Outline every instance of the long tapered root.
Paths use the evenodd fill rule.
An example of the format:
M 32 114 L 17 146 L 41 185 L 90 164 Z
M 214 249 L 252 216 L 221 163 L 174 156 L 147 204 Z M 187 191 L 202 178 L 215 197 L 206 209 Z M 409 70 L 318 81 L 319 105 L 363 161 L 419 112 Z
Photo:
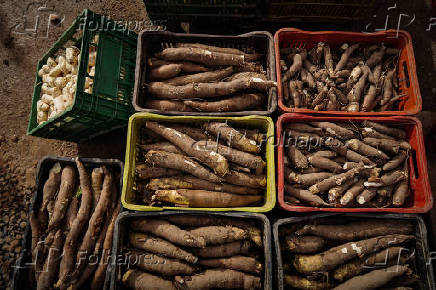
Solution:
M 132 246 L 138 249 L 141 249 L 153 253 L 162 255 L 171 258 L 180 259 L 192 264 L 196 263 L 198 259 L 197 257 L 186 251 L 163 239 L 139 233 L 131 232 L 129 235 L 129 241 Z
M 154 200 L 192 207 L 208 207 L 213 204 L 216 207 L 239 207 L 251 205 L 262 200 L 264 196 L 254 195 L 239 195 L 221 192 L 217 192 L 202 190 L 193 190 L 180 189 L 176 190 L 157 190 L 153 196 Z
M 161 220 L 136 220 L 131 223 L 131 229 L 134 231 L 138 231 L 155 235 L 156 236 L 164 238 L 174 243 L 182 246 L 197 247 L 203 247 L 207 244 L 204 238 L 192 232 L 185 231 L 181 229 L 167 221 Z
M 134 270 L 130 269 L 123 275 L 122 279 L 122 283 L 131 289 L 138 289 L 142 290 L 149 289 L 150 285 L 153 285 L 153 288 L 157 289 L 161 289 L 176 290 L 176 286 L 170 281 L 166 280 L 154 275 L 144 272 L 138 270 Z
M 191 276 L 180 279 L 182 285 L 184 285 L 189 289 L 199 289 L 222 288 L 228 288 L 251 289 L 261 289 L 261 282 L 260 278 L 255 276 L 243 273 L 238 271 L 227 269 L 209 269 L 205 271 L 196 275 Z
M 384 236 L 381 236 L 360 241 L 352 242 L 336 247 L 332 248 L 325 252 L 316 255 L 308 256 L 295 256 L 294 265 L 299 272 L 304 273 L 310 273 L 320 271 L 329 271 L 341 264 L 359 256 L 372 253 L 388 247 L 406 242 L 414 238 L 414 236 L 406 235 L 388 235 Z
M 147 163 L 157 167 L 161 167 L 171 169 L 179 170 L 190 174 L 202 179 L 217 183 L 221 182 L 223 180 L 221 178 L 214 174 L 198 163 L 189 158 L 182 155 L 167 152 L 159 151 L 149 151 L 145 156 Z
M 262 264 L 254 258 L 245 256 L 238 255 L 228 258 L 206 259 L 200 259 L 197 264 L 212 268 L 222 268 L 235 270 L 250 273 L 257 274 L 261 272 L 263 268 Z

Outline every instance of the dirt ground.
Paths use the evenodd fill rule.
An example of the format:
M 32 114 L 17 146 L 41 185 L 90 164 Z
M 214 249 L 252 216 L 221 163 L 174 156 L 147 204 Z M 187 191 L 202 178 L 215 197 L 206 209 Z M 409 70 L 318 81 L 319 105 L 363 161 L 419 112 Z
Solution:
M 46 155 L 76 156 L 79 150 L 75 144 L 37 138 L 26 136 L 26 131 L 34 83 L 37 62 L 61 34 L 84 9 L 88 8 L 97 13 L 103 14 L 117 20 L 139 20 L 147 18 L 143 2 L 139 0 L 119 1 L 85 1 L 81 0 L 71 1 L 48 1 L 47 7 L 53 6 L 54 10 L 61 18 L 65 17 L 60 26 L 50 26 L 47 38 L 45 25 L 41 24 L 36 36 L 23 31 L 22 27 L 13 27 L 18 23 L 22 23 L 21 18 L 27 9 L 27 19 L 30 24 L 37 14 L 35 7 L 27 8 L 28 5 L 36 1 L 4 1 L 0 7 L 0 35 L 1 48 L 0 52 L 1 66 L 0 76 L 2 84 L 0 88 L 1 102 L 3 109 L 0 113 L 0 118 L 2 125 L 0 129 L 1 157 L 6 163 L 10 163 L 10 168 L 18 167 L 22 170 L 21 174 L 32 184 L 35 166 L 35 161 Z M 113 152 L 101 149 L 101 142 L 94 143 L 100 156 L 110 156 Z M 87 155 L 87 151 L 92 150 L 91 146 L 83 146 L 82 153 Z M 41 17 L 41 22 L 47 20 L 45 11 Z
M 65 142 L 37 138 L 26 135 L 37 62 L 73 20 L 83 9 L 88 8 L 97 13 L 106 15 L 117 20 L 129 20 L 133 23 L 146 19 L 146 11 L 142 0 L 77 0 L 71 1 L 5 0 L 0 6 L 0 103 L 2 108 L 0 114 L 0 289 L 5 288 L 7 284 L 11 266 L 21 249 L 19 241 L 27 219 L 26 214 L 35 178 L 35 172 L 38 160 L 47 155 L 74 157 L 79 154 L 83 157 L 124 158 L 125 130 L 122 129 L 81 145 Z M 424 123 L 429 164 L 433 188 L 436 188 L 436 163 L 432 162 L 436 154 L 436 115 L 430 111 L 436 111 L 436 21 L 432 31 L 427 31 L 431 15 L 428 6 L 423 0 L 413 1 L 413 8 L 407 6 L 410 1 L 401 1 L 402 9 L 411 15 L 415 13 L 416 19 L 406 29 L 411 32 L 413 39 L 417 66 L 425 112 L 420 116 Z M 57 14 L 62 21 L 59 26 L 47 26 L 49 13 Z M 368 20 L 358 24 L 363 27 L 373 20 Z M 305 28 L 305 23 L 296 23 L 296 27 Z M 35 19 L 39 19 L 40 23 L 34 31 Z M 378 16 L 377 22 L 383 22 L 384 17 Z M 271 31 L 275 26 L 268 26 Z
M 119 1 L 115 0 L 95 1 L 84 0 L 66 1 L 8 0 L 1 3 L 0 8 L 0 103 L 3 108 L 0 112 L 0 157 L 0 289 L 4 289 L 8 283 L 13 263 L 21 250 L 21 240 L 25 224 L 27 212 L 35 180 L 35 172 L 38 160 L 47 155 L 72 157 L 79 155 L 85 157 L 117 158 L 124 159 L 124 145 L 126 137 L 125 130 L 119 130 L 97 139 L 90 143 L 78 146 L 72 143 L 49 140 L 26 136 L 26 131 L 30 110 L 37 62 L 59 37 L 62 33 L 84 9 L 88 8 L 97 13 L 106 15 L 116 20 L 129 20 L 133 23 L 146 19 L 146 12 L 142 0 Z M 49 14 L 57 14 L 62 21 L 59 26 L 51 26 L 47 28 Z M 34 30 L 36 19 L 40 21 Z

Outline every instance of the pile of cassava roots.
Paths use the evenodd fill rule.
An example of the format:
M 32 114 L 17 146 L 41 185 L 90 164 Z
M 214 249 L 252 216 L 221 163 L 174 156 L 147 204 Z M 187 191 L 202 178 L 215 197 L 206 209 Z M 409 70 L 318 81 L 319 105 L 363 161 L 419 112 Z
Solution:
M 43 289 L 66 289 L 70 287 L 74 289 L 102 289 L 112 245 L 113 231 L 116 219 L 120 210 L 120 204 L 118 196 L 116 173 L 106 167 L 86 168 L 77 157 L 75 167 L 68 165 L 63 167 L 57 162 L 50 170 L 48 178 L 44 184 L 42 200 L 39 207 L 35 207 L 31 213 L 30 218 L 32 237 L 31 250 L 33 265 L 30 276 L 38 290 Z
M 175 47 L 167 48 L 149 58 L 147 63 L 149 71 L 148 75 L 147 94 L 144 106 L 145 108 L 163 111 L 197 112 L 235 112 L 249 110 L 266 110 L 268 102 L 268 92 L 270 88 L 277 86 L 276 82 L 269 80 L 260 62 L 263 55 L 251 50 L 245 51 L 233 48 L 228 48 L 188 43 L 177 43 Z
M 361 219 L 347 218 L 346 222 L 342 216 L 341 218 L 324 218 L 292 224 L 284 224 L 279 227 L 279 238 L 283 264 L 283 282 L 286 289 L 314 289 L 318 290 L 327 289 L 343 290 L 396 289 L 428 289 L 423 283 L 424 272 L 416 272 L 424 262 L 425 256 L 417 245 L 415 226 L 413 222 L 399 219 Z
M 284 151 L 287 155 L 285 162 L 285 201 L 294 205 L 306 204 L 317 207 L 329 206 L 342 207 L 403 207 L 409 194 L 409 172 L 408 168 L 410 145 L 406 140 L 407 134 L 404 130 L 365 120 L 361 123 L 336 123 L 326 122 L 292 123 L 285 124 L 283 133 Z
M 77 85 L 77 77 L 80 60 L 80 49 L 74 46 L 72 46 L 65 49 L 65 53 L 61 53 L 55 58 L 49 57 L 46 64 L 39 70 L 38 74 L 42 79 L 41 96 L 37 103 L 37 123 L 40 124 L 60 114 L 73 104 Z M 89 76 L 94 77 L 95 73 L 96 51 L 95 47 L 91 45 L 90 49 L 87 72 Z M 86 76 L 84 88 L 84 92 L 91 94 L 93 89 L 93 79 Z M 96 44 L 98 41 L 98 36 L 95 36 L 92 43 Z
M 208 122 L 195 126 L 173 123 L 159 123 L 151 121 L 147 121 L 142 129 L 136 157 L 136 185 L 137 197 L 147 204 L 167 204 L 185 207 L 238 207 L 262 204 L 266 188 L 266 162 L 262 159 L 261 154 L 265 144 L 264 134 L 257 130 L 249 129 L 233 128 L 229 124 L 220 122 Z
M 333 111 L 362 112 L 399 110 L 398 104 L 404 96 L 398 93 L 399 87 L 396 71 L 400 50 L 396 48 L 387 47 L 383 44 L 367 46 L 358 43 L 352 44 L 345 43 L 334 51 L 329 45 L 323 42 L 319 42 L 309 51 L 303 48 L 281 48 L 281 52 L 282 94 L 286 105 L 293 108 L 304 108 L 319 111 Z
M 148 217 L 132 219 L 127 227 L 128 244 L 123 247 L 124 252 L 128 262 L 122 271 L 122 284 L 131 289 L 163 289 L 167 290 L 176 289 L 261 289 L 263 282 L 263 269 L 264 251 L 261 230 L 256 222 L 239 218 L 222 217 L 210 215 L 198 215 L 180 214 L 163 216 L 162 218 Z

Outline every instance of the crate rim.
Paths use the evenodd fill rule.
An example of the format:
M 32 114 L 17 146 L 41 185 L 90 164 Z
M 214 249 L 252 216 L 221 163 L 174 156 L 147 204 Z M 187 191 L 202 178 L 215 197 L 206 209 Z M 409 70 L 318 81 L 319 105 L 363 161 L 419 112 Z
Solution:
M 291 223 L 304 222 L 304 221 L 313 220 L 321 218 L 327 218 L 340 216 L 351 217 L 355 217 L 387 219 L 403 219 L 416 220 L 417 224 L 421 225 L 423 229 L 423 235 L 426 239 L 421 240 L 423 247 L 424 260 L 428 260 L 428 240 L 427 227 L 423 219 L 420 215 L 408 213 L 404 214 L 394 213 L 389 213 L 385 214 L 379 213 L 343 213 L 338 212 L 334 213 L 319 213 L 311 215 L 284 218 L 276 220 L 272 225 L 273 242 L 277 260 L 277 274 L 276 279 L 280 290 L 284 290 L 283 276 L 283 261 L 280 247 L 279 232 L 278 230 L 280 226 Z M 428 266 L 427 274 L 429 282 L 435 281 L 434 275 L 433 266 L 430 262 Z M 435 289 L 436 285 L 428 285 L 431 289 Z
M 251 218 L 256 219 L 262 222 L 264 255 L 265 264 L 266 264 L 264 276 L 264 284 L 266 284 L 263 289 L 268 290 L 272 289 L 273 280 L 274 273 L 272 267 L 273 262 L 272 251 L 273 244 L 272 239 L 272 228 L 270 220 L 262 213 L 250 212 L 222 212 L 196 211 L 188 212 L 180 210 L 175 210 L 173 211 L 163 211 L 155 212 L 149 211 L 150 212 L 141 211 L 126 211 L 119 214 L 115 222 L 114 235 L 114 241 L 116 238 L 116 243 L 114 242 L 112 248 L 112 253 L 118 253 L 118 248 L 119 224 L 122 219 L 129 218 L 155 216 L 159 217 L 161 216 L 186 214 L 201 215 L 210 215 L 226 217 L 240 218 L 247 219 Z M 114 263 L 111 263 L 108 268 L 107 274 L 110 280 L 110 289 L 114 289 L 115 280 L 115 260 L 113 260 Z
M 138 101 L 140 97 L 140 82 L 139 77 L 142 73 L 140 64 L 143 57 L 142 46 L 142 39 L 148 35 L 158 34 L 179 37 L 192 37 L 207 38 L 211 37 L 234 38 L 246 38 L 257 35 L 265 35 L 268 39 L 268 48 L 271 54 L 271 59 L 265 61 L 271 68 L 271 80 L 277 82 L 275 53 L 274 44 L 274 37 L 270 32 L 261 30 L 257 31 L 252 31 L 237 35 L 208 34 L 188 33 L 180 33 L 168 31 L 155 31 L 143 30 L 138 35 L 136 64 L 135 71 L 135 82 L 132 100 L 132 104 L 136 112 L 146 112 L 171 116 L 177 116 L 181 114 L 188 116 L 233 116 L 262 115 L 269 116 L 277 110 L 278 104 L 277 105 L 278 97 L 278 88 L 274 87 L 269 90 L 267 94 L 268 100 L 266 110 L 256 111 L 251 110 L 232 112 L 190 112 L 168 111 L 164 111 L 153 109 L 149 109 L 139 106 Z
M 298 206 L 287 204 L 284 200 L 284 162 L 280 162 L 280 158 L 283 161 L 284 153 L 283 146 L 280 146 L 280 139 L 282 136 L 282 128 L 285 119 L 292 118 L 297 118 L 305 117 L 310 118 L 311 121 L 320 120 L 328 121 L 333 119 L 354 120 L 368 120 L 376 122 L 385 120 L 388 121 L 398 121 L 403 120 L 413 122 L 418 132 L 417 137 L 418 148 L 422 157 L 423 167 L 427 169 L 427 160 L 426 156 L 421 123 L 416 117 L 412 116 L 336 116 L 316 115 L 292 113 L 285 113 L 280 116 L 276 122 L 277 137 L 276 141 L 279 145 L 277 149 L 277 196 L 279 207 L 288 212 L 299 212 L 303 213 L 320 212 L 347 213 L 400 213 L 409 214 L 426 213 L 432 209 L 434 201 L 430 185 L 428 174 L 420 172 L 420 178 L 424 179 L 422 183 L 425 189 L 423 193 L 426 201 L 423 207 L 417 208 L 391 207 L 387 208 L 341 207 L 313 207 L 308 205 Z
M 296 28 L 285 28 L 278 29 L 274 35 L 274 45 L 275 49 L 277 84 L 278 82 L 277 92 L 278 108 L 283 113 L 300 113 L 309 114 L 346 116 L 412 116 L 422 112 L 422 99 L 416 71 L 416 65 L 411 35 L 408 31 L 402 30 L 395 30 L 391 29 L 382 31 L 368 33 L 364 32 L 334 31 L 307 31 Z M 276 65 L 280 58 L 279 33 L 300 33 L 312 35 L 317 34 L 332 35 L 341 34 L 345 36 L 371 36 L 396 34 L 405 36 L 406 42 L 409 46 L 408 60 L 411 65 L 409 69 L 409 75 L 414 81 L 414 89 L 416 97 L 416 105 L 414 109 L 406 111 L 402 110 L 397 111 L 365 112 L 360 111 L 358 112 L 330 111 L 317 111 L 309 109 L 297 108 L 290 108 L 283 103 L 282 87 L 281 82 L 281 74 L 280 67 Z
M 265 203 L 261 206 L 253 206 L 221 208 L 183 208 L 167 206 L 159 207 L 131 204 L 126 201 L 127 190 L 127 181 L 130 176 L 130 168 L 131 166 L 129 158 L 132 150 L 130 147 L 135 145 L 131 144 L 133 129 L 133 122 L 137 119 L 157 119 L 163 118 L 166 119 L 171 119 L 175 121 L 179 120 L 200 119 L 205 121 L 212 120 L 228 120 L 229 118 L 236 121 L 241 120 L 241 121 L 253 119 L 264 120 L 268 125 L 268 131 L 271 130 L 272 136 L 275 134 L 274 127 L 274 123 L 271 117 L 254 115 L 250 116 L 238 117 L 210 116 L 167 116 L 144 112 L 140 113 L 136 113 L 129 118 L 127 137 L 127 142 L 125 160 L 125 168 L 123 176 L 123 185 L 121 197 L 121 201 L 124 208 L 131 210 L 143 212 L 158 211 L 162 212 L 163 211 L 172 210 L 170 211 L 180 210 L 187 212 L 207 211 L 212 212 L 216 211 L 223 212 L 233 211 L 236 212 L 250 212 L 263 213 L 271 211 L 275 207 L 277 198 L 275 170 L 275 148 L 271 148 L 270 157 L 267 161 L 267 183 L 265 195 Z M 273 146 L 269 140 L 266 146 Z M 268 190 L 271 194 L 267 194 Z M 271 174 L 268 175 L 269 170 Z

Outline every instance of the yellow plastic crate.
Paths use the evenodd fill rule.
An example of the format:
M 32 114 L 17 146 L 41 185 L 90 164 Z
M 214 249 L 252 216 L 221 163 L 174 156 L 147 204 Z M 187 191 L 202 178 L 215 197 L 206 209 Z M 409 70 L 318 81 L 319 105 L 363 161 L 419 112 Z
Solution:
M 209 211 L 234 211 L 257 212 L 268 212 L 274 207 L 276 200 L 274 153 L 274 123 L 270 117 L 260 116 L 232 117 L 191 116 L 165 116 L 149 113 L 135 113 L 129 120 L 124 175 L 121 202 L 126 209 L 140 211 L 184 210 Z M 202 208 L 178 207 L 166 206 L 162 207 L 150 206 L 135 203 L 135 193 L 133 189 L 135 185 L 135 169 L 136 153 L 140 129 L 147 120 L 157 121 L 163 123 L 178 123 L 197 124 L 209 121 L 227 121 L 229 125 L 242 126 L 247 128 L 260 130 L 267 135 L 266 154 L 265 158 L 267 165 L 267 185 L 264 202 L 263 206 L 247 207 L 223 208 Z

